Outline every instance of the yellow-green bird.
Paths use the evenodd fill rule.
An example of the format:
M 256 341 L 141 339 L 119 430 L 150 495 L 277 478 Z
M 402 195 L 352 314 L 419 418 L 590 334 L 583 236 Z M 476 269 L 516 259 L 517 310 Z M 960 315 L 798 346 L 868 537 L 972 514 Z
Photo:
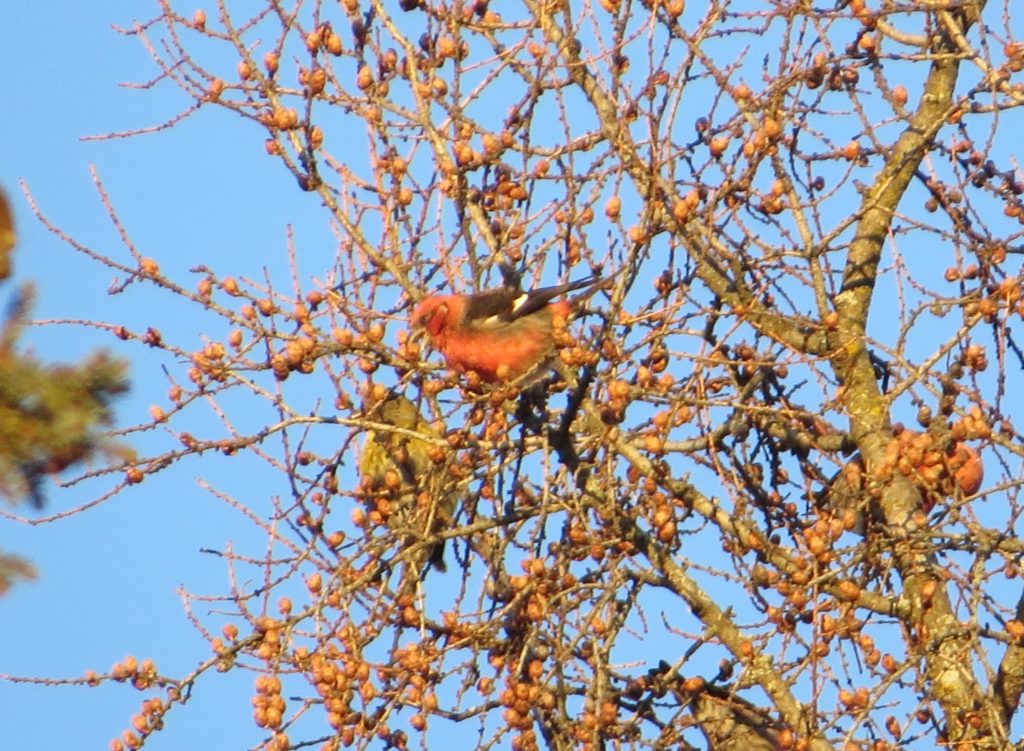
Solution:
M 359 463 L 363 490 L 374 494 L 377 499 L 377 507 L 389 527 L 399 535 L 405 545 L 421 545 L 421 551 L 409 558 L 409 566 L 416 578 L 402 577 L 407 581 L 417 581 L 429 565 L 444 572 L 444 539 L 428 541 L 452 523 L 457 496 L 445 464 L 434 460 L 431 456 L 438 456 L 440 432 L 425 419 L 411 400 L 391 390 L 384 399 L 364 406 L 365 419 L 381 425 L 368 432 Z

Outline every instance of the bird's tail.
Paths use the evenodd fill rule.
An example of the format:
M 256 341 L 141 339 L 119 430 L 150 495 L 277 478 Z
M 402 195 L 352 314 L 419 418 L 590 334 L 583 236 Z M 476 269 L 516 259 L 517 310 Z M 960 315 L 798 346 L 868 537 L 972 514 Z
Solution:
M 619 273 L 615 273 L 605 276 L 594 274 L 567 284 L 565 292 L 584 290 L 579 294 L 573 296 L 569 301 L 569 305 L 574 312 L 581 310 L 585 303 L 596 293 L 611 286 Z

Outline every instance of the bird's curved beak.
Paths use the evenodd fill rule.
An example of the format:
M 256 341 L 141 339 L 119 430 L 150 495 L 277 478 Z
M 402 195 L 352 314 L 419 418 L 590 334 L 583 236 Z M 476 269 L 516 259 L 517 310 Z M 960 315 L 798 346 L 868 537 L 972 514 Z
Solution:
M 423 351 L 429 343 L 429 337 L 426 336 L 427 332 L 423 326 L 411 325 L 406 340 L 406 346 L 412 345 L 416 347 L 419 351 Z
M 407 341 L 420 343 L 426 339 L 426 328 L 414 324 L 410 326 Z

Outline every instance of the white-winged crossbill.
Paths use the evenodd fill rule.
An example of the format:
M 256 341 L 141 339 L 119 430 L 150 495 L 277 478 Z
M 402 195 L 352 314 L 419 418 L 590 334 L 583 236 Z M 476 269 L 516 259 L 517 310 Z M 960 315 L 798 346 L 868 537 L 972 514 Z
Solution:
M 443 558 L 444 540 L 429 540 L 452 522 L 457 498 L 445 465 L 436 463 L 431 459 L 431 446 L 441 437 L 439 431 L 427 421 L 408 398 L 391 391 L 384 399 L 365 408 L 365 418 L 382 426 L 369 432 L 359 460 L 362 489 L 371 494 L 386 524 L 401 537 L 405 545 L 421 544 L 421 554 L 410 557 L 408 569 L 414 576 L 403 576 L 403 590 L 421 576 L 428 564 L 440 570 L 446 570 Z
M 435 348 L 441 352 L 450 368 L 461 373 L 475 372 L 482 381 L 489 383 L 517 380 L 547 364 L 554 353 L 556 327 L 564 326 L 573 313 L 573 305 L 568 301 L 553 301 L 566 293 L 586 287 L 594 290 L 603 280 L 593 277 L 526 292 L 512 286 L 505 286 L 470 295 L 432 295 L 421 301 L 413 311 L 411 322 L 414 329 L 425 331 Z

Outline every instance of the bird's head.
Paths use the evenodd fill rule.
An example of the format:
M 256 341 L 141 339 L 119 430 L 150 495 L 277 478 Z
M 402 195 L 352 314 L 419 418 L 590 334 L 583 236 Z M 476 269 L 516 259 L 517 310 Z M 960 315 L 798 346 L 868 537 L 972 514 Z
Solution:
M 426 298 L 417 305 L 413 312 L 410 320 L 413 328 L 425 330 L 432 337 L 438 337 L 449 325 L 454 299 L 450 296 L 441 296 L 435 295 Z

